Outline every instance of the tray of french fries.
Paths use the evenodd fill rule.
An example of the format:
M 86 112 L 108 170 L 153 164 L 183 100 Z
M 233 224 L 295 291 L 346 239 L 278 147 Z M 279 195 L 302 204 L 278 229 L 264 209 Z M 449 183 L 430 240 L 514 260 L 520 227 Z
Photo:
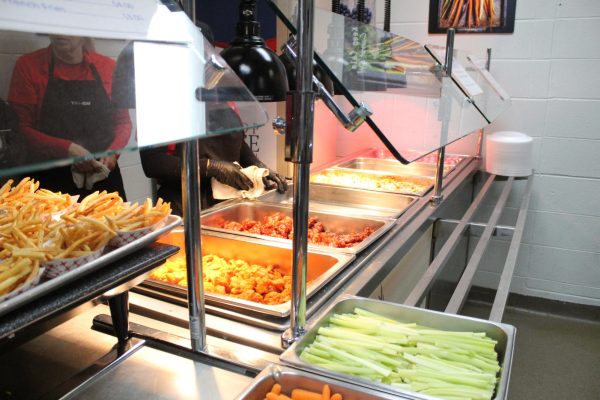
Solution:
M 95 192 L 82 199 L 67 194 L 57 193 L 39 187 L 39 182 L 25 178 L 15 185 L 11 179 L 0 190 L 0 316 L 85 274 L 89 273 L 153 242 L 162 235 L 181 224 L 181 218 L 171 214 L 170 204 L 159 199 L 154 206 L 149 198 L 142 204 L 125 202 L 117 193 Z

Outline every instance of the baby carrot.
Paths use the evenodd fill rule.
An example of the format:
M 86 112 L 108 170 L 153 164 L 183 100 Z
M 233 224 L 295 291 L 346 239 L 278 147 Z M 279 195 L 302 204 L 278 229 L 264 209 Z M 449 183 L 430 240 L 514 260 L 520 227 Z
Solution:
M 278 395 L 282 393 L 281 392 L 282 388 L 280 384 L 276 383 L 272 386 L 271 393 L 278 394 Z
M 322 400 L 330 400 L 331 392 L 330 388 L 326 383 L 323 387 L 322 396 Z
M 301 389 L 294 389 L 291 394 L 292 400 L 322 400 L 322 396 L 321 393 L 318 393 Z
M 265 399 L 268 400 L 292 400 L 291 398 L 283 394 L 277 394 L 270 392 L 268 394 L 267 392 Z
M 332 395 L 330 400 L 342 400 L 342 395 L 338 393 L 334 393 L 336 394 Z

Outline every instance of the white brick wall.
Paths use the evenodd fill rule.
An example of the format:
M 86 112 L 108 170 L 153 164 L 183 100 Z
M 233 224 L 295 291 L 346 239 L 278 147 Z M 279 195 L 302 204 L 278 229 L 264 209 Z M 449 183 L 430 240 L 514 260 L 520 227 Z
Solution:
M 504 130 L 519 130 L 534 137 L 535 176 L 534 190 L 526 229 L 511 290 L 523 294 L 600 306 L 600 151 L 600 30 L 600 0 L 517 0 L 515 34 L 479 35 L 456 35 L 456 47 L 481 54 L 489 47 L 493 48 L 491 72 L 514 99 L 511 108 L 497 119 L 487 131 Z M 444 35 L 427 35 L 428 1 L 394 0 L 392 4 L 392 31 L 423 43 L 444 44 Z M 477 284 L 496 288 L 506 252 L 507 241 L 495 240 L 483 261 L 482 270 L 476 277 Z M 518 202 L 510 200 L 502 220 L 513 223 Z M 379 24 L 383 23 L 383 1 L 378 1 L 377 17 Z

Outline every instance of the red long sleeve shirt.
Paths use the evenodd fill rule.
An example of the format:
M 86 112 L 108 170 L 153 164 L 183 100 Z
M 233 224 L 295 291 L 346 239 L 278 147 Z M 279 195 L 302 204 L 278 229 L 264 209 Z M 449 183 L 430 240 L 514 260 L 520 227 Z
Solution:
M 52 50 L 48 47 L 22 56 L 18 59 L 14 67 L 8 95 L 8 101 L 19 116 L 20 130 L 25 137 L 31 149 L 52 158 L 67 157 L 71 141 L 48 135 L 40 131 L 38 127 L 42 105 L 49 78 L 49 64 Z M 54 77 L 64 80 L 95 80 L 89 65 L 94 64 L 102 81 L 104 87 L 109 97 L 111 96 L 113 72 L 115 67 L 115 61 L 108 57 L 92 52 L 85 51 L 84 60 L 81 64 L 66 64 L 55 58 Z M 131 132 L 131 122 L 128 111 L 124 109 L 113 109 L 113 124 L 115 132 L 115 137 L 109 148 L 113 150 L 121 149 L 128 143 Z

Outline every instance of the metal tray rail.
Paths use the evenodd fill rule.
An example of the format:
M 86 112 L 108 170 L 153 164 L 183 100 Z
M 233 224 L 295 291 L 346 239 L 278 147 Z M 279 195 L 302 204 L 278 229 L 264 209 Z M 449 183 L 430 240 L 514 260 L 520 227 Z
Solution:
M 369 150 L 357 153 L 352 156 L 356 157 L 365 157 L 397 161 L 392 155 L 381 149 L 369 149 Z M 437 153 L 435 152 L 424 156 L 406 165 L 430 165 L 437 166 Z M 445 162 L 445 165 L 453 169 L 466 159 L 472 156 L 462 154 L 445 154 L 445 160 L 453 161 L 451 163 Z
M 274 384 L 279 383 L 282 387 L 284 393 L 288 393 L 293 389 L 298 388 L 321 393 L 324 384 L 329 384 L 332 393 L 340 393 L 344 400 L 380 400 L 411 399 L 411 397 L 400 397 L 377 391 L 345 382 L 303 371 L 293 368 L 272 364 L 260 372 L 245 390 L 236 397 L 235 400 L 263 400 Z
M 433 400 L 438 398 L 418 393 L 405 391 L 395 387 L 366 379 L 338 373 L 303 362 L 299 357 L 304 348 L 313 343 L 320 327 L 327 325 L 331 316 L 336 313 L 350 313 L 357 307 L 403 322 L 412 322 L 441 330 L 485 332 L 487 336 L 497 341 L 496 350 L 498 354 L 501 370 L 493 400 L 502 400 L 507 398 L 510 372 L 514 348 L 516 329 L 510 325 L 456 315 L 449 314 L 382 301 L 346 295 L 342 297 L 340 301 L 334 304 L 323 314 L 321 318 L 309 327 L 306 334 L 283 353 L 280 358 L 283 363 L 298 368 L 348 382 L 397 395 L 408 396 L 416 399 Z
M 181 217 L 174 215 L 169 215 L 163 226 L 152 232 L 123 246 L 116 248 L 109 248 L 100 257 L 69 272 L 52 279 L 42 282 L 35 287 L 18 295 L 4 302 L 0 303 L 0 315 L 3 315 L 25 304 L 65 285 L 76 279 L 108 264 L 112 263 L 129 254 L 156 241 L 160 237 L 183 223 Z
M 309 212 L 323 212 L 353 216 L 371 216 L 383 218 L 397 218 L 401 215 L 416 201 L 418 197 L 385 192 L 379 192 L 336 186 L 310 185 L 309 192 Z M 279 204 L 292 206 L 292 191 L 281 194 L 273 190 L 261 195 L 257 200 L 261 202 Z
M 216 232 L 206 232 L 202 233 L 202 254 L 211 254 L 228 259 L 241 259 L 251 264 L 277 264 L 281 270 L 291 272 L 292 267 L 291 262 L 291 245 L 287 245 L 248 237 L 226 235 Z M 307 298 L 309 298 L 332 279 L 354 259 L 353 255 L 346 253 L 328 253 L 320 251 L 312 250 L 308 252 L 307 291 Z M 289 316 L 291 308 L 290 301 L 280 304 L 268 305 L 209 292 L 205 292 L 205 300 L 209 304 L 223 308 L 282 318 Z M 161 243 L 179 245 L 181 249 L 184 238 L 182 230 L 175 230 L 169 235 L 161 239 Z M 162 282 L 153 281 L 151 285 L 178 294 L 185 293 L 186 289 L 178 286 Z
M 405 165 L 396 160 L 361 157 L 359 157 L 352 160 L 338 164 L 334 166 L 335 169 L 356 170 L 378 173 L 384 172 L 392 174 L 429 177 L 431 178 L 435 178 L 437 172 L 437 168 L 434 164 L 413 163 Z M 444 176 L 448 174 L 454 167 L 449 166 L 444 166 Z
M 277 212 L 291 217 L 292 208 L 288 206 L 271 204 L 252 201 L 243 201 L 201 215 L 201 222 L 203 230 L 225 233 L 231 235 L 258 238 L 271 242 L 291 245 L 291 240 L 246 232 L 242 232 L 225 229 L 215 226 L 222 220 L 241 222 L 246 219 L 261 221 L 265 217 Z M 362 231 L 367 227 L 373 228 L 374 232 L 359 243 L 347 248 L 339 248 L 309 243 L 307 248 L 324 252 L 359 253 L 391 228 L 395 220 L 389 218 L 373 217 L 368 218 L 323 212 L 312 210 L 309 215 L 317 217 L 329 231 L 337 232 L 343 234 Z

